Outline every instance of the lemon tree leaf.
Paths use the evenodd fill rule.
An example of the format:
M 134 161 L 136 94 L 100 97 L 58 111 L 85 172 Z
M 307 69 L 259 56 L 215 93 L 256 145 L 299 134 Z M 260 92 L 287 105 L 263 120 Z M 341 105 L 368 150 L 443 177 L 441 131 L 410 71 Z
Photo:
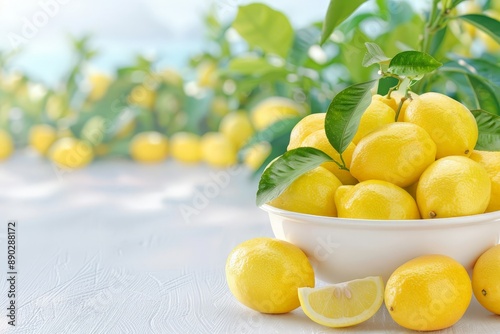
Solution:
M 389 65 L 388 72 L 399 76 L 412 77 L 417 77 L 431 72 L 442 66 L 442 64 L 434 58 L 428 54 L 422 52 L 416 51 L 406 51 L 399 53 L 393 57 Z
M 467 14 L 458 17 L 458 19 L 462 20 L 467 22 L 488 34 L 498 43 L 500 43 L 500 22 L 493 18 L 485 15 L 479 14 Z
M 479 133 L 478 140 L 475 149 L 479 150 L 496 151 L 500 151 L 500 116 L 492 114 L 486 111 L 482 110 L 471 110 L 472 113 L 476 119 L 477 125 L 478 123 Z
M 320 35 L 320 30 L 316 26 L 308 27 L 296 30 L 293 45 L 291 49 L 289 54 L 288 61 L 293 64 L 299 66 L 304 64 L 308 57 L 308 52 L 311 46 L 317 43 L 318 38 Z
M 291 117 L 276 121 L 266 128 L 254 134 L 238 152 L 240 162 L 242 160 L 249 149 L 253 146 L 259 143 L 266 142 L 273 144 L 276 140 L 281 140 L 281 138 L 286 138 L 287 145 L 291 134 L 291 132 L 294 126 L 300 121 L 302 117 Z M 281 155 L 284 152 L 280 152 Z M 285 148 L 286 151 L 286 145 Z
M 385 62 L 390 60 L 390 58 L 386 56 L 380 46 L 375 43 L 370 42 L 366 42 L 365 45 L 367 49 L 367 52 L 364 57 L 362 65 L 366 67 L 373 65 L 373 64 Z
M 336 27 L 346 19 L 362 4 L 367 0 L 351 0 L 347 1 L 343 0 L 330 0 L 330 2 L 325 19 L 323 24 L 322 31 L 321 40 L 320 44 L 323 44 L 330 36 L 333 32 Z
M 235 30 L 246 40 L 251 47 L 260 47 L 264 52 L 276 54 L 284 58 L 286 57 L 293 43 L 294 33 L 293 29 L 287 17 L 282 13 L 273 9 L 268 6 L 263 4 L 256 3 L 239 7 L 237 15 L 232 25 Z
M 500 87 L 500 67 L 496 64 L 484 59 L 475 59 L 461 58 L 456 60 L 450 61 L 444 64 L 440 70 L 441 72 L 452 71 L 458 71 L 465 72 L 478 75 L 492 84 Z
M 256 205 L 260 206 L 279 196 L 290 184 L 303 174 L 317 167 L 325 162 L 334 161 L 327 154 L 317 149 L 309 147 L 301 147 L 286 152 L 272 163 L 264 172 L 261 177 L 258 188 Z
M 326 114 L 325 123 L 325 130 L 328 140 L 336 150 L 340 153 L 344 152 L 355 135 L 357 131 L 361 117 L 371 102 L 371 90 L 374 86 L 377 80 L 373 80 L 368 82 L 353 85 L 346 88 L 335 96 L 330 105 Z

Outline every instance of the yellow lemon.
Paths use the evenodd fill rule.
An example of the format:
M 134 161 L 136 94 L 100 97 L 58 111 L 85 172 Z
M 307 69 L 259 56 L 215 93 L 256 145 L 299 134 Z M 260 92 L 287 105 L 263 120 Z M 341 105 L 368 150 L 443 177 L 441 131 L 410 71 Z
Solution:
M 198 70 L 198 85 L 201 87 L 212 88 L 216 86 L 218 80 L 217 69 L 217 64 L 211 61 L 207 61 L 202 63 L 198 66 L 197 72 Z
M 175 70 L 170 68 L 169 68 L 162 70 L 159 74 L 161 79 L 166 83 L 170 85 L 175 86 L 182 87 L 183 83 L 183 79 L 181 75 Z
M 312 133 L 318 130 L 324 129 L 324 126 L 326 113 L 314 113 L 316 114 L 311 114 L 301 119 L 294 127 L 291 132 L 290 137 L 290 141 L 287 150 L 294 149 L 300 147 L 304 139 Z
M 221 96 L 216 96 L 213 100 L 211 104 L 211 112 L 215 115 L 222 117 L 228 114 L 231 110 L 228 102 L 226 97 Z
M 45 155 L 48 151 L 51 145 L 56 141 L 57 137 L 57 132 L 55 128 L 49 125 L 43 124 L 39 124 L 31 127 L 29 134 L 29 143 L 31 147 L 41 155 Z
M 168 141 L 166 137 L 160 133 L 153 131 L 148 132 L 144 132 L 136 134 L 132 139 L 129 145 L 129 153 L 133 160 L 143 163 L 157 163 L 162 161 L 166 159 L 168 155 Z
M 387 282 L 385 292 L 385 304 L 388 311 L 394 321 L 405 328 L 422 331 L 430 331 L 443 329 L 451 326 L 460 320 L 470 304 L 472 294 L 471 281 L 465 268 L 459 263 L 450 257 L 441 255 L 426 255 L 410 260 L 395 270 Z
M 230 290 L 239 302 L 254 310 L 264 313 L 277 314 L 290 312 L 300 306 L 297 289 L 303 287 L 314 287 L 315 282 L 314 273 L 307 257 L 301 249 L 287 242 L 269 238 L 254 238 L 240 244 L 232 250 L 228 257 L 225 269 L 227 282 Z
M 237 148 L 239 148 L 253 135 L 254 131 L 253 127 L 248 116 L 246 112 L 239 111 L 230 113 L 223 117 L 219 126 L 219 131 L 232 141 L 233 145 Z
M 48 155 L 51 161 L 63 168 L 74 169 L 82 168 L 89 164 L 94 159 L 94 153 L 92 147 L 88 142 L 71 137 L 67 137 L 56 140 L 50 148 Z
M 244 160 L 244 164 L 252 170 L 256 170 L 260 168 L 271 152 L 272 148 L 270 144 L 266 142 L 262 142 L 252 146 L 245 155 Z
M 416 192 L 418 205 L 421 213 L 422 218 L 439 218 L 463 216 L 484 213 L 490 201 L 491 183 L 489 176 L 484 167 L 478 163 L 468 158 L 461 156 L 449 156 L 436 161 L 427 168 L 419 179 Z
M 201 148 L 200 137 L 196 134 L 185 132 L 179 132 L 175 134 L 170 138 L 171 153 L 173 158 L 181 162 L 186 163 L 198 163 L 201 159 Z
M 0 161 L 6 159 L 11 156 L 11 155 L 14 150 L 14 144 L 11 136 L 7 131 L 0 129 Z
M 221 133 L 213 132 L 209 132 L 202 136 L 201 141 L 201 150 L 202 160 L 206 162 L 209 165 L 216 168 L 225 168 L 234 165 L 237 161 L 237 150 L 231 142 L 226 136 Z
M 480 256 L 474 266 L 472 277 L 472 287 L 474 295 L 480 304 L 490 312 L 500 315 L 500 245 L 496 245 L 488 250 Z
M 89 95 L 89 99 L 92 101 L 96 101 L 102 98 L 107 91 L 112 81 L 111 77 L 102 73 L 96 73 L 89 76 L 89 80 L 91 85 L 91 89 Z
M 57 95 L 55 94 L 50 96 L 47 100 L 45 108 L 47 114 L 49 118 L 53 120 L 57 120 L 63 117 L 68 115 L 69 111 L 69 107 L 67 101 L 63 95 Z
M 299 298 L 302 310 L 311 320 L 322 325 L 335 328 L 346 327 L 356 325 L 365 321 L 372 317 L 379 309 L 383 303 L 384 291 L 384 284 L 381 277 L 368 277 L 363 279 L 359 279 L 318 288 L 311 288 L 303 287 L 298 289 Z
M 149 110 L 152 110 L 155 104 L 156 98 L 156 92 L 153 90 L 143 85 L 135 86 L 131 92 L 128 98 L 128 103 L 139 106 Z
M 400 103 L 403 97 L 403 95 L 396 91 L 391 93 L 391 97 L 383 96 L 377 94 L 372 97 L 372 100 L 377 100 L 386 104 L 390 107 L 396 112 L 398 111 Z M 397 121 L 400 122 L 404 120 L 405 111 L 408 106 L 413 100 L 413 99 L 418 98 L 418 95 L 410 91 L 410 97 L 405 99 L 403 103 L 399 112 Z
M 254 127 L 258 130 L 262 130 L 274 123 L 285 118 L 287 118 L 306 115 L 303 107 L 294 101 L 290 99 L 282 97 L 271 97 L 262 101 L 252 110 L 251 117 Z
M 269 202 L 269 205 L 282 209 L 301 213 L 324 216 L 337 216 L 337 211 L 334 200 L 336 189 L 342 185 L 336 176 L 326 169 L 321 166 L 303 174 L 294 181 L 281 195 Z
M 131 119 L 120 127 L 120 129 L 116 132 L 115 137 L 117 139 L 122 139 L 127 137 L 131 135 L 135 129 L 136 125 L 136 121 L 132 119 Z
M 500 210 L 500 152 L 496 151 L 495 152 L 489 151 L 480 151 L 474 150 L 471 155 L 470 158 L 484 166 L 491 179 L 491 192 L 490 201 L 487 208 L 485 212 L 491 212 Z
M 105 134 L 106 130 L 106 120 L 101 116 L 93 116 L 85 123 L 82 129 L 81 133 L 81 137 L 94 146 L 98 145 L 103 141 Z
M 307 136 L 302 142 L 300 146 L 303 147 L 312 147 L 320 150 L 329 155 L 334 160 L 339 163 L 341 163 L 341 159 L 339 154 L 328 141 L 324 129 L 321 129 L 314 132 Z M 348 184 L 350 185 L 358 183 L 358 180 L 352 176 L 350 172 L 347 170 L 340 169 L 336 163 L 332 162 L 327 162 L 320 165 L 327 169 L 335 175 L 344 185 Z M 353 153 L 355 149 L 356 145 L 351 142 L 342 155 L 347 168 L 350 168 Z
M 335 201 L 339 218 L 376 219 L 388 220 L 409 219 L 419 219 L 420 215 L 415 201 L 407 191 L 389 182 L 377 180 L 370 180 L 361 182 L 353 186 L 343 186 L 339 187 L 335 195 Z
M 352 141 L 353 143 L 357 144 L 360 140 L 371 132 L 379 128 L 384 125 L 395 122 L 395 111 L 390 107 L 386 104 L 376 99 L 371 101 L 371 103 L 362 116 L 359 125 L 358 129 Z
M 399 112 L 397 120 L 399 122 L 403 122 L 405 116 L 406 110 L 410 104 L 411 103 L 416 99 L 418 99 L 418 95 L 414 93 L 411 93 L 409 98 L 406 99 L 403 103 Z
M 360 141 L 354 150 L 350 170 L 351 174 L 360 181 L 370 180 L 374 179 L 379 180 L 385 180 L 401 187 L 406 187 L 416 182 L 420 176 L 429 165 L 434 162 L 436 153 L 436 146 L 426 131 L 420 127 L 414 124 L 402 122 L 388 124 L 369 134 Z
M 437 148 L 436 158 L 438 159 L 446 156 L 455 155 L 469 156 L 474 148 L 478 138 L 478 127 L 474 117 L 470 111 L 462 104 L 447 96 L 439 93 L 430 92 L 421 95 L 408 106 L 405 112 L 404 121 L 416 124 L 420 126 L 426 130 L 436 144 Z

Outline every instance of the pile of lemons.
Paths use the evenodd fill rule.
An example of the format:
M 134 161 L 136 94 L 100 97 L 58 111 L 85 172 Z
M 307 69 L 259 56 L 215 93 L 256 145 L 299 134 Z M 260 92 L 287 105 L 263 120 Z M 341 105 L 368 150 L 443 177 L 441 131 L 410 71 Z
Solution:
M 431 92 L 420 95 L 411 94 L 411 98 L 404 100 L 400 109 L 401 97 L 393 93 L 391 97 L 375 95 L 360 121 L 359 127 L 353 139 L 341 157 L 328 141 L 324 130 L 325 114 L 312 114 L 301 120 L 292 131 L 288 150 L 300 147 L 313 147 L 326 153 L 337 162 L 345 162 L 346 168 L 342 169 L 334 162 L 327 162 L 297 178 L 281 195 L 269 202 L 272 206 L 291 211 L 317 215 L 367 219 L 419 219 L 455 217 L 478 214 L 500 210 L 500 152 L 494 152 L 474 150 L 478 137 L 478 127 L 473 115 L 464 105 L 443 94 Z
M 474 267 L 471 280 L 467 271 L 459 262 L 447 256 L 441 255 L 425 255 L 410 260 L 396 269 L 385 284 L 380 276 L 373 276 L 321 287 L 315 287 L 315 278 L 313 269 L 306 255 L 297 247 L 285 241 L 269 238 L 255 238 L 244 242 L 235 247 L 229 255 L 226 264 L 226 279 L 230 290 L 239 302 L 256 311 L 269 314 L 278 314 L 290 312 L 300 306 L 305 314 L 313 321 L 322 325 L 335 328 L 352 326 L 363 322 L 375 315 L 384 302 L 388 313 L 396 323 L 408 329 L 423 331 L 430 331 L 448 328 L 460 320 L 470 305 L 473 293 L 482 306 L 492 313 L 500 314 L 500 290 L 497 285 L 500 280 L 500 245 L 491 248 L 479 257 Z
M 261 131 L 277 121 L 290 117 L 305 116 L 305 110 L 301 105 L 290 99 L 282 97 L 270 97 L 263 100 L 250 111 L 233 111 L 225 110 L 220 121 L 218 131 L 208 132 L 202 135 L 188 132 L 178 132 L 169 137 L 157 131 L 148 131 L 136 133 L 131 139 L 129 145 L 129 154 L 132 159 L 140 163 L 159 163 L 171 157 L 178 162 L 185 164 L 205 163 L 214 168 L 226 168 L 236 164 L 238 160 L 238 152 L 257 131 Z M 87 140 L 76 138 L 69 132 L 62 133 L 52 126 L 45 124 L 41 124 L 32 126 L 29 136 L 29 146 L 41 155 L 46 157 L 63 168 L 75 169 L 84 167 L 91 163 L 96 156 L 105 156 L 108 151 L 108 145 L 92 143 Z M 246 151 L 243 162 L 251 169 L 256 170 L 270 154 L 271 148 L 268 143 L 263 142 L 253 146 Z M 6 131 L 0 131 L 0 159 L 5 159 L 11 155 L 14 149 L 12 139 Z M 146 92 L 133 90 L 130 96 L 131 103 L 140 103 L 149 105 L 153 98 Z M 133 120 L 116 135 L 117 139 L 132 135 L 135 124 Z M 92 97 L 98 99 L 103 93 L 104 88 L 99 85 L 93 85 L 101 89 L 90 92 Z

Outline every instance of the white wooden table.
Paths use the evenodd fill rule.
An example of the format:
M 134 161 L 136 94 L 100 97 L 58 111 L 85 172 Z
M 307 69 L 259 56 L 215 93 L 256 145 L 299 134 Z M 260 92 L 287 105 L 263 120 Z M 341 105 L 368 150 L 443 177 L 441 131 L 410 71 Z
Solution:
M 215 171 L 203 166 L 184 167 L 171 161 L 155 166 L 143 166 L 127 161 L 97 161 L 86 169 L 63 174 L 50 164 L 25 150 L 0 165 L 0 257 L 2 278 L 7 271 L 7 220 L 17 220 L 16 328 L 8 325 L 7 311 L 9 283 L 3 278 L 0 284 L 0 304 L 1 310 L 0 333 L 86 333 L 300 333 L 402 333 L 407 332 L 393 322 L 383 308 L 368 322 L 352 328 L 336 330 L 323 327 L 312 322 L 298 309 L 286 315 L 262 315 L 239 304 L 230 293 L 225 283 L 224 264 L 229 251 L 242 241 L 259 236 L 273 236 L 265 213 L 254 206 L 256 180 L 250 181 L 246 170 Z M 441 332 L 467 334 L 500 333 L 500 317 L 485 312 L 474 300 L 464 318 L 453 327 Z

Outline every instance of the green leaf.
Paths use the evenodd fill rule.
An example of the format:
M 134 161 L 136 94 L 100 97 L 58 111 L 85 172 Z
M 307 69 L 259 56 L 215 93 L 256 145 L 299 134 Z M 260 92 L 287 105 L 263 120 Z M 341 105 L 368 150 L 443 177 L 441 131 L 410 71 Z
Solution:
M 332 161 L 332 158 L 325 153 L 317 149 L 309 147 L 302 147 L 288 151 L 272 163 L 264 172 L 261 177 L 258 188 L 256 205 L 260 206 L 279 196 L 290 184 L 303 174 L 317 167 L 325 162 Z
M 263 58 L 257 57 L 250 57 L 245 57 L 235 58 L 231 60 L 228 66 L 228 70 L 239 74 L 248 75 L 258 75 L 258 76 L 266 74 L 275 70 L 281 70 L 283 69 L 272 65 Z
M 479 14 L 468 14 L 457 17 L 460 19 L 469 23 L 483 31 L 489 35 L 498 43 L 500 43 L 500 22 L 493 18 L 485 15 Z
M 308 52 L 311 46 L 317 43 L 318 38 L 320 35 L 320 30 L 314 26 L 309 27 L 296 30 L 293 45 L 291 50 L 289 54 L 288 61 L 292 64 L 299 66 L 304 64 L 308 57 Z
M 471 110 L 472 113 L 476 119 L 478 126 L 479 130 L 479 134 L 478 141 L 474 149 L 480 150 L 493 151 L 500 151 L 500 116 L 494 115 L 483 110 Z
M 363 60 L 363 64 L 362 65 L 366 67 L 379 63 L 386 62 L 390 60 L 390 58 L 386 56 L 380 46 L 375 43 L 368 42 L 364 44 L 366 45 L 367 51 Z
M 277 54 L 285 59 L 292 45 L 294 36 L 293 28 L 286 16 L 282 13 L 271 8 L 266 5 L 257 3 L 244 6 L 240 6 L 235 20 L 232 25 L 235 30 L 246 40 L 251 47 L 260 47 L 264 52 Z
M 290 134 L 293 128 L 303 117 L 292 117 L 279 120 L 273 123 L 266 128 L 254 134 L 243 147 L 239 150 L 240 159 L 244 156 L 246 151 L 250 148 L 256 144 L 263 142 L 267 142 L 272 143 L 276 140 L 284 136 L 289 140 Z
M 337 151 L 342 154 L 351 142 L 357 131 L 361 117 L 371 102 L 371 90 L 374 86 L 377 80 L 373 80 L 368 82 L 353 85 L 343 90 L 335 96 L 327 111 L 325 122 L 325 129 L 328 140 Z
M 431 72 L 443 65 L 431 56 L 425 53 L 417 51 L 405 51 L 400 53 L 393 57 L 389 65 L 388 72 L 400 76 L 413 77 L 417 77 Z
M 453 0 L 451 6 L 451 8 L 454 8 L 459 4 L 467 0 Z
M 323 44 L 330 36 L 338 25 L 351 15 L 358 7 L 367 0 L 330 0 L 330 2 L 325 19 L 324 20 L 322 31 L 321 40 L 320 44 Z
M 444 64 L 440 71 L 440 72 L 449 71 L 461 71 L 461 73 L 467 73 L 479 75 L 487 81 L 496 86 L 500 87 L 500 66 L 494 63 L 488 61 L 484 59 L 473 59 L 461 58 L 456 60 L 450 61 Z

